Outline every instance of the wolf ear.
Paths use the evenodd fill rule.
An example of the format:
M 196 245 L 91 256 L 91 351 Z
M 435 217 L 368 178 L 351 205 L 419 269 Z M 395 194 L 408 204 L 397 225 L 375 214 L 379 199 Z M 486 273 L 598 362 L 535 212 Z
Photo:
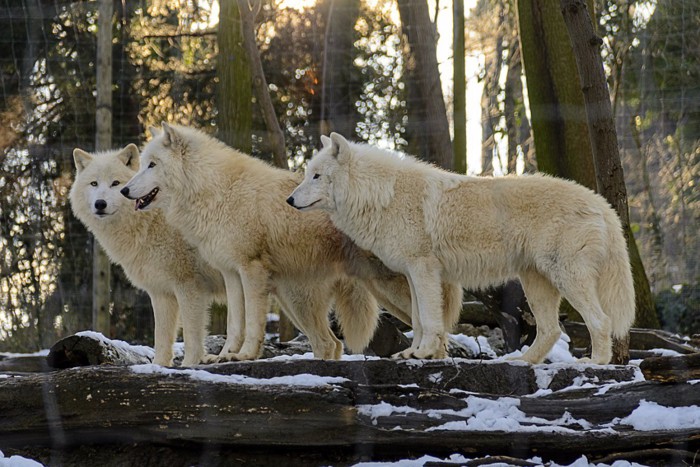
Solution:
M 321 135 L 321 137 L 320 137 L 323 149 L 329 148 L 332 144 L 332 140 L 327 136 L 325 135 Z
M 126 166 L 135 171 L 138 171 L 139 167 L 139 150 L 135 144 L 131 143 L 119 152 L 117 156 Z
M 78 173 L 87 167 L 88 164 L 92 161 L 93 157 L 91 154 L 79 148 L 75 148 L 73 152 L 73 157 L 76 168 Z
M 160 130 L 154 126 L 150 125 L 148 129 L 148 130 L 150 133 L 152 138 L 154 138 L 160 134 L 161 132 L 161 130 Z
M 180 144 L 182 140 L 177 130 L 166 122 L 162 122 L 163 136 L 164 134 L 163 141 L 163 145 L 167 147 L 167 146 L 171 146 L 176 147 Z
M 331 153 L 334 157 L 340 161 L 346 160 L 351 153 L 349 142 L 341 135 L 334 132 L 330 134 L 330 139 L 332 143 L 332 148 Z

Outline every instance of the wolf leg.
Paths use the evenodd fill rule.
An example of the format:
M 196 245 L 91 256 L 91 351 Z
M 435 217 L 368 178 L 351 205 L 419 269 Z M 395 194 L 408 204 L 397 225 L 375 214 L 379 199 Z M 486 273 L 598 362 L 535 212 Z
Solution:
M 240 275 L 234 271 L 229 271 L 224 277 L 227 299 L 227 321 L 226 340 L 224 345 L 218 355 L 206 354 L 203 358 L 203 363 L 215 363 L 235 360 L 235 355 L 240 349 L 243 343 L 245 328 L 245 307 L 243 290 Z
M 259 357 L 265 337 L 265 325 L 270 303 L 269 295 L 270 285 L 270 279 L 268 271 L 260 261 L 253 261 L 243 266 L 239 272 L 244 300 L 245 332 L 241 348 L 238 352 L 227 355 L 233 360 L 254 360 Z M 226 294 L 228 298 L 229 307 L 235 306 L 239 298 L 237 293 L 230 293 L 227 285 L 236 279 L 231 275 L 223 275 L 226 282 Z
M 412 322 L 412 304 L 410 287 L 405 276 L 401 275 L 397 275 L 387 279 L 373 279 L 363 281 L 363 284 L 369 289 L 370 293 L 374 296 L 381 307 L 404 323 L 410 326 Z
M 204 342 L 207 332 L 207 326 L 209 315 L 210 297 L 193 287 L 182 286 L 176 293 L 177 300 L 179 305 L 183 332 L 183 337 L 185 349 L 185 353 L 182 366 L 191 366 L 203 362 L 205 354 Z
M 155 330 L 154 334 L 155 348 L 155 356 L 153 363 L 164 366 L 172 366 L 173 354 L 172 348 L 176 336 L 178 317 L 178 303 L 174 295 L 166 294 L 157 294 L 149 293 L 154 313 Z
M 535 270 L 529 270 L 520 274 L 520 278 L 524 292 L 536 321 L 536 337 L 531 347 L 520 357 L 515 358 L 531 363 L 541 363 L 559 338 L 561 331 L 558 321 L 558 312 L 560 300 L 560 293 L 549 280 Z
M 448 333 L 452 331 L 456 323 L 458 322 L 462 308 L 463 298 L 463 289 L 461 283 L 443 281 L 442 285 L 443 309 L 443 316 L 445 331 Z
M 328 320 L 331 293 L 330 286 L 327 282 L 320 285 L 307 283 L 301 284 L 297 283 L 281 284 L 277 285 L 277 292 L 281 299 L 280 302 L 286 304 L 285 309 L 293 322 L 309 339 L 315 358 L 324 359 L 339 359 L 342 354 L 343 347 L 341 342 L 331 331 Z
M 408 276 L 405 276 L 409 287 L 411 299 L 411 319 L 409 324 L 412 326 L 413 332 L 413 337 L 411 346 L 404 350 L 393 355 L 392 358 L 406 359 L 415 358 L 414 355 L 418 348 L 422 339 L 423 331 L 419 313 L 418 302 L 414 285 Z
M 227 337 L 223 348 L 220 353 L 223 354 L 235 353 L 239 351 L 243 342 L 245 327 L 245 307 L 243 290 L 240 275 L 236 272 L 230 272 L 229 278 L 226 282 L 227 298 L 228 305 L 227 310 Z M 232 309 L 232 303 L 234 304 Z
M 611 322 L 610 318 L 602 309 L 594 286 L 588 280 L 579 282 L 573 286 L 566 287 L 563 294 L 572 306 L 579 312 L 585 323 L 589 331 L 591 339 L 592 354 L 590 359 L 581 359 L 581 361 L 588 361 L 598 364 L 608 364 L 612 357 L 612 351 Z
M 401 353 L 404 358 L 417 358 L 421 359 L 436 358 L 445 358 L 447 354 L 447 345 L 443 313 L 443 304 L 442 300 L 443 292 L 439 264 L 435 258 L 426 258 L 410 266 L 408 273 L 409 282 L 412 286 L 412 294 L 416 298 L 412 301 L 417 304 L 418 316 L 413 316 L 414 328 L 414 335 L 413 350 L 409 348 Z M 415 332 L 416 328 L 415 323 L 419 323 L 421 332 L 417 344 Z

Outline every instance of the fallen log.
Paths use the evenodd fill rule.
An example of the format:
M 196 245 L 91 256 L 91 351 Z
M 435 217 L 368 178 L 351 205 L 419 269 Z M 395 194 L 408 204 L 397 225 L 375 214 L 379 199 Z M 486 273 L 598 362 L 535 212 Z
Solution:
M 698 352 L 700 349 L 691 344 L 691 342 L 686 340 L 675 334 L 662 330 L 652 329 L 632 328 L 630 331 L 630 349 L 641 350 L 663 349 L 672 350 L 679 353 L 685 354 Z M 574 347 L 583 348 L 590 346 L 590 337 L 585 324 L 571 321 L 564 321 L 563 324 L 565 329 L 571 340 Z
M 131 365 L 151 363 L 154 353 L 150 347 L 140 346 L 133 346 L 121 341 L 108 339 L 99 333 L 89 332 L 81 332 L 58 341 L 52 346 L 46 359 L 49 367 L 59 369 L 93 365 Z M 264 343 L 261 357 L 265 359 L 287 355 L 299 355 L 311 352 L 311 347 L 306 336 L 302 335 L 289 342 L 268 341 Z M 409 346 L 411 341 L 392 326 L 383 326 L 379 337 L 386 338 L 387 342 L 377 342 L 370 347 L 371 353 L 376 353 L 380 356 L 387 356 Z M 448 354 L 455 358 L 471 358 L 479 356 L 455 340 L 450 338 L 448 342 Z M 225 336 L 208 336 L 205 340 L 205 350 L 210 354 L 219 354 L 225 342 Z M 177 366 L 182 360 L 182 355 L 177 355 L 174 360 Z
M 229 363 L 191 369 L 168 369 L 154 365 L 120 366 L 92 366 L 0 379 L 0 449 L 28 453 L 42 447 L 64 453 L 90 445 L 114 454 L 114 462 L 128 459 L 128 445 L 166 450 L 190 445 L 192 454 L 212 449 L 231 462 L 248 452 L 297 453 L 300 461 L 309 452 L 333 454 L 347 461 L 369 456 L 374 459 L 406 458 L 420 453 L 445 454 L 456 452 L 475 455 L 508 455 L 526 459 L 535 455 L 566 462 L 585 453 L 591 459 L 615 453 L 645 449 L 681 449 L 691 451 L 700 448 L 700 426 L 675 430 L 636 430 L 624 421 L 643 401 L 669 407 L 700 405 L 700 393 L 694 385 L 639 382 L 634 370 L 628 367 L 579 366 L 572 368 L 458 360 L 427 362 L 377 359 L 362 361 L 284 360 Z M 596 382 L 593 386 L 567 391 L 554 389 L 574 380 Z M 541 397 L 532 395 L 549 387 Z M 623 387 L 611 381 L 628 382 Z M 562 382 L 555 382 L 561 372 Z
M 678 356 L 669 356 L 651 357 L 646 359 L 640 364 L 640 368 L 647 380 L 651 380 L 663 382 L 681 382 L 700 379 L 700 352 L 691 354 Z

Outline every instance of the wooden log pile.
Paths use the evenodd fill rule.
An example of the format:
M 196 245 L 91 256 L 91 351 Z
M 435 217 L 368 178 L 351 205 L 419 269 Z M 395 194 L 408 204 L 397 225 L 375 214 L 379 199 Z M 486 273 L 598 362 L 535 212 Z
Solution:
M 79 465 L 232 465 L 246 462 L 261 465 L 284 461 L 285 465 L 349 465 L 362 460 L 394 460 L 416 458 L 428 454 L 441 458 L 458 453 L 483 466 L 500 460 L 513 465 L 536 465 L 532 458 L 537 456 L 545 461 L 570 462 L 585 454 L 590 461 L 634 460 L 652 465 L 691 464 L 700 450 L 700 426 L 681 429 L 636 430 L 626 418 L 645 403 L 671 408 L 700 405 L 700 387 L 691 380 L 698 378 L 698 354 L 644 360 L 641 366 L 540 365 L 456 358 L 438 361 L 398 361 L 376 358 L 323 361 L 289 356 L 251 362 L 237 362 L 188 368 L 165 368 L 145 363 L 137 351 L 132 363 L 106 341 L 95 342 L 91 336 L 72 336 L 70 341 L 56 344 L 43 364 L 18 365 L 9 358 L 0 362 L 0 449 L 7 455 L 20 454 L 46 464 Z M 61 354 L 91 348 L 95 353 L 68 365 Z M 107 361 L 104 355 L 122 355 L 116 361 Z M 265 351 L 281 353 L 270 344 Z M 59 370 L 46 364 L 69 366 Z

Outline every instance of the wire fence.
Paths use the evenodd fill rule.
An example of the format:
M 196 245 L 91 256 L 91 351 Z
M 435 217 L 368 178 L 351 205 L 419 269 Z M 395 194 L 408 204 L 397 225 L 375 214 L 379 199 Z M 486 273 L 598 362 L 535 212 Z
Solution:
M 72 149 L 94 150 L 97 3 L 92 1 L 32 0 L 5 0 L 0 7 L 0 328 L 0 350 L 44 348 L 62 335 L 91 326 L 92 238 L 71 213 L 67 198 L 74 174 Z M 700 206 L 697 184 L 700 171 L 700 9 L 694 0 L 668 0 L 655 2 L 632 2 L 642 12 L 640 21 L 626 23 L 623 2 L 600 2 L 606 56 L 631 202 L 632 217 L 649 276 L 656 291 L 680 283 L 694 283 L 699 275 L 698 225 Z M 349 124 L 347 132 L 356 139 L 412 151 L 411 123 L 423 102 L 409 82 L 410 69 L 396 5 L 392 2 L 334 2 L 327 0 L 300 9 L 291 2 L 265 2 L 259 16 L 258 43 L 276 112 L 284 130 L 291 167 L 300 166 L 318 145 L 319 134 L 327 132 L 329 115 Z M 190 124 L 216 134 L 219 119 L 217 65 L 220 55 L 217 33 L 219 6 L 216 1 L 180 2 L 167 0 L 116 3 L 113 31 L 113 147 L 144 142 L 146 127 L 165 121 Z M 118 267 L 113 267 L 111 335 L 136 342 L 151 342 L 153 325 L 148 296 L 132 288 Z M 491 151 L 498 160 L 508 141 L 504 103 L 505 79 L 500 76 L 486 88 L 496 97 L 470 105 L 470 124 L 494 122 Z M 468 35 L 474 41 L 470 53 L 477 57 L 473 72 L 484 80 L 489 55 L 498 49 L 504 62 L 503 77 L 508 67 L 508 48 L 484 47 L 489 31 L 471 30 Z M 254 109 L 252 128 L 252 153 L 264 158 L 269 153 L 264 122 Z M 505 1 L 479 1 L 471 14 L 475 19 L 495 5 L 511 16 Z M 334 65 L 331 74 L 324 62 L 347 54 L 346 65 Z M 346 24 L 345 40 L 326 25 Z M 323 102 L 330 95 L 338 95 L 338 105 L 329 109 Z M 470 135 L 470 145 L 481 145 L 482 134 Z M 450 7 L 443 5 L 439 15 L 449 15 Z M 447 33 L 437 29 L 443 45 Z M 446 103 L 452 102 L 447 83 Z M 522 141 L 517 148 L 524 158 Z

